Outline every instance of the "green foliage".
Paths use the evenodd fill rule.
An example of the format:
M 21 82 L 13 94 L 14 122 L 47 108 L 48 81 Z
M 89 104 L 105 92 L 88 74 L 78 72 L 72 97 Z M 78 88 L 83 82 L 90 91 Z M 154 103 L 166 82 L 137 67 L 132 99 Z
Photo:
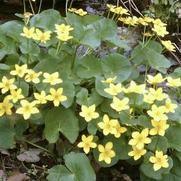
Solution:
M 15 132 L 11 124 L 10 120 L 8 120 L 5 118 L 1 118 L 0 121 L 0 148 L 3 149 L 13 148 L 15 143 L 14 139 L 15 133 Z
M 78 181 L 76 180 L 83 181 L 85 180 L 90 181 L 95 181 L 96 179 L 95 173 L 94 172 L 90 164 L 88 159 L 85 155 L 81 153 L 76 153 L 72 152 L 64 156 L 65 163 L 66 167 L 62 165 L 59 165 L 55 166 L 48 171 L 49 173 L 48 178 L 47 176 L 48 181 L 62 181 L 66 180 L 73 181 Z
M 60 132 L 72 143 L 74 143 L 78 135 L 79 130 L 78 125 L 78 120 L 75 115 L 72 111 L 71 109 L 64 109 L 63 107 L 61 108 L 54 108 L 50 110 L 48 110 L 44 116 L 45 122 L 45 136 L 49 143 L 54 143 L 58 140 L 59 136 L 59 132 Z
M 95 172 L 90 163 L 89 159 L 102 167 L 110 167 L 121 161 L 137 164 L 140 168 L 140 178 L 145 181 L 160 180 L 177 180 L 181 177 L 179 172 L 181 159 L 181 135 L 180 89 L 181 85 L 169 85 L 168 77 L 180 80 L 181 72 L 179 67 L 171 75 L 167 75 L 167 69 L 173 64 L 163 54 L 163 46 L 152 37 L 148 39 L 144 37 L 143 41 L 136 44 L 129 54 L 127 50 L 129 45 L 118 36 L 118 28 L 113 18 L 111 19 L 95 15 L 79 16 L 73 13 L 68 13 L 66 17 L 61 16 L 57 10 L 46 10 L 32 17 L 24 24 L 20 21 L 11 21 L 0 25 L 0 88 L 1 92 L 0 99 L 0 148 L 5 149 L 14 148 L 16 143 L 22 142 L 28 138 L 36 141 L 37 133 L 46 144 L 44 150 L 49 149 L 49 144 L 56 148 L 61 154 L 56 156 L 59 164 L 49 169 L 47 179 L 51 181 L 92 181 L 96 180 Z M 135 145 L 131 145 L 130 141 L 134 136 L 146 130 L 149 132 L 145 137 L 150 139 L 150 143 L 144 143 L 145 154 L 136 159 L 135 154 L 131 155 Z M 153 169 L 154 164 L 148 159 L 160 150 L 165 156 L 169 155 L 167 168 L 162 167 L 157 171 Z M 28 65 L 23 76 L 15 70 L 17 65 L 21 66 Z M 18 87 L 21 91 L 22 97 L 15 101 L 12 89 L 17 91 Z M 30 39 L 23 28 L 36 28 Z M 13 81 L 11 89 L 2 81 L 6 78 Z M 149 81 L 154 78 L 158 81 L 157 74 L 153 72 L 161 73 L 161 81 L 155 83 Z M 166 121 L 161 126 L 156 127 L 151 121 L 159 119 L 156 123 Z M 56 30 L 55 25 L 61 25 L 65 24 L 62 31 Z M 158 107 L 157 111 L 164 110 L 164 113 L 153 112 L 153 105 Z M 43 37 L 50 31 L 50 37 L 43 42 Z M 106 46 L 106 54 L 98 52 Z M 104 125 L 107 116 L 111 125 Z M 44 36 L 38 36 L 37 27 L 41 32 Z M 169 106 L 165 104 L 169 97 L 171 101 Z M 158 92 L 153 95 L 153 91 L 162 90 L 163 93 Z M 85 144 L 85 138 L 93 145 Z M 25 106 L 33 104 L 30 110 Z M 167 116 L 164 120 L 160 120 L 161 116 Z M 89 157 L 79 151 L 83 150 Z M 47 75 L 55 76 L 48 79 Z M 32 78 L 31 71 L 36 78 Z M 107 143 L 110 148 L 106 150 Z M 146 101 L 146 96 L 151 99 Z M 59 147 L 60 141 L 63 146 Z M 57 31 L 61 34 L 59 38 Z M 15 84 L 17 88 L 12 88 Z M 57 95 L 52 94 L 57 91 Z M 65 31 L 66 27 L 70 29 Z M 146 75 L 154 76 L 152 78 Z M 28 137 L 30 132 L 32 136 Z M 40 98 L 37 98 L 36 93 Z M 64 160 L 59 155 L 63 156 Z

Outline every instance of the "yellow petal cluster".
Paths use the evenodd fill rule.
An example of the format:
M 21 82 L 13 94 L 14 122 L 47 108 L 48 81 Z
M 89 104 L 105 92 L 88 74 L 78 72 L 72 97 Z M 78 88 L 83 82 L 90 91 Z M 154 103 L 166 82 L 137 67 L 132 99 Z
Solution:
M 55 24 L 55 30 L 56 28 L 55 32 L 57 33 L 57 39 L 59 39 L 61 41 L 65 42 L 73 38 L 73 36 L 70 36 L 70 31 L 74 30 L 73 29 L 70 25 L 60 24 L 61 25 Z
M 85 135 L 82 135 L 81 139 L 82 141 L 77 144 L 79 145 L 76 145 L 80 148 L 83 148 L 83 150 L 87 155 L 89 153 L 91 148 L 96 148 L 97 146 L 98 145 L 94 142 L 93 141 L 94 138 L 93 135 L 90 135 L 86 137 Z
M 108 142 L 104 145 L 106 146 L 100 144 L 99 146 L 98 144 L 98 151 L 100 152 L 99 157 L 99 159 L 97 160 L 101 161 L 105 161 L 105 163 L 109 164 L 111 163 L 111 159 L 116 156 L 116 154 L 114 150 L 113 149 L 113 144 L 112 142 Z
M 168 156 L 163 154 L 163 152 L 161 151 L 156 151 L 154 156 L 151 156 L 149 159 L 150 162 L 153 163 L 153 167 L 154 171 L 157 171 L 163 167 L 164 168 L 168 168 L 169 166 L 168 160 Z
M 81 108 L 81 112 L 78 114 L 86 120 L 86 122 L 89 122 L 93 119 L 95 119 L 99 117 L 99 113 L 98 113 L 94 110 L 96 110 L 96 105 L 94 104 L 90 106 L 88 106 L 82 105 Z
M 169 128 L 169 126 L 166 121 L 167 120 L 154 121 L 156 120 L 151 120 L 152 125 L 153 127 L 150 131 L 150 135 L 157 135 L 164 136 L 165 135 L 165 131 Z
M 137 147 L 139 149 L 143 149 L 145 144 L 147 144 L 151 143 L 151 139 L 149 137 L 148 139 L 149 132 L 148 128 L 143 129 L 141 132 L 137 132 L 137 131 L 132 133 L 132 138 L 129 142 L 129 145 Z

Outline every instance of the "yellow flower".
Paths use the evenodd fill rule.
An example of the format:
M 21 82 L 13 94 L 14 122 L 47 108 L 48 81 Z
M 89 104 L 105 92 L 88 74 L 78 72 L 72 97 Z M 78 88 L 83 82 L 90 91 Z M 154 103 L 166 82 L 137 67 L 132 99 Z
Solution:
M 156 90 L 152 88 L 150 88 L 149 91 L 148 96 L 149 94 L 150 99 L 154 100 L 152 101 L 156 100 L 161 101 L 167 98 L 169 96 L 167 94 L 163 93 L 163 89 L 161 88 L 156 89 Z
M 62 79 L 59 78 L 59 73 L 57 72 L 55 72 L 51 74 L 47 73 L 44 73 L 43 75 L 45 79 L 42 81 L 45 83 L 49 83 L 51 85 L 55 85 L 61 83 L 62 83 Z
M 153 34 L 149 32 L 146 32 L 142 34 L 144 35 L 142 36 L 149 37 L 153 36 Z
M 9 90 L 16 89 L 16 85 L 13 84 L 15 80 L 14 78 L 10 79 L 6 79 L 8 78 L 5 76 L 3 76 L 2 81 L 1 83 L 0 81 L 0 86 L 2 94 L 3 94 L 9 91 Z
M 33 35 L 33 39 L 41 42 L 42 43 L 46 43 L 49 39 L 50 41 L 51 31 L 47 31 L 43 32 L 39 29 L 36 29 L 36 33 Z
M 113 81 L 115 81 L 117 77 L 116 76 L 112 78 L 111 77 L 106 79 L 107 80 L 103 80 L 100 82 L 110 84 L 115 82 Z
M 63 95 L 63 88 L 58 88 L 56 91 L 54 88 L 50 88 L 50 95 L 47 96 L 47 100 L 52 101 L 53 101 L 54 106 L 57 107 L 59 106 L 61 102 L 63 102 L 67 100 L 67 97 Z
M 155 76 L 149 75 L 147 75 L 148 79 L 147 81 L 149 84 L 153 84 L 153 85 L 161 83 L 165 80 L 160 73 L 156 74 Z
M 129 156 L 134 157 L 134 160 L 138 160 L 139 159 L 144 155 L 146 154 L 146 149 L 143 148 L 139 149 L 135 146 L 132 147 L 133 150 L 128 153 Z
M 150 17 L 146 16 L 143 18 L 145 22 L 150 23 L 154 21 L 154 19 Z
M 55 24 L 55 30 L 56 28 L 55 32 L 57 33 L 57 38 L 62 41 L 68 41 L 68 40 L 73 38 L 73 37 L 69 35 L 70 31 L 74 30 L 73 29 L 70 25 L 60 24 L 62 25 Z
M 15 70 L 13 70 L 9 73 L 12 75 L 16 75 L 21 78 L 24 76 L 28 69 L 27 68 L 27 64 L 21 65 L 20 67 L 17 63 L 15 66 Z
M 87 155 L 89 153 L 91 148 L 96 148 L 97 146 L 98 145 L 94 142 L 93 141 L 94 138 L 93 135 L 87 136 L 87 137 L 84 135 L 82 135 L 81 140 L 82 138 L 82 142 L 78 143 L 78 145 L 76 145 L 80 148 L 83 148 L 84 151 Z
M 150 97 L 150 94 L 144 94 L 144 98 L 143 101 L 147 103 L 152 104 L 154 101 L 153 97 Z
M 162 22 L 159 18 L 157 20 L 156 18 L 153 22 L 154 25 L 159 26 L 167 26 L 167 24 Z
M 121 126 L 117 120 L 117 123 L 115 127 L 113 128 L 115 128 L 114 135 L 117 139 L 118 138 L 122 135 L 121 134 L 126 132 L 127 130 L 127 128 Z
M 81 112 L 79 114 L 82 118 L 83 116 L 87 123 L 88 122 L 89 122 L 93 119 L 95 119 L 99 117 L 99 114 L 95 111 L 96 107 L 96 106 L 94 103 L 93 105 L 89 106 L 82 105 L 81 108 Z
M 73 30 L 73 27 L 69 26 L 71 25 L 59 24 L 61 25 L 55 24 L 55 30 L 56 28 L 55 32 L 58 33 L 62 33 L 67 32 L 68 33 Z
M 167 99 L 165 103 L 165 112 L 167 113 L 171 112 L 174 113 L 176 108 L 177 108 L 177 104 L 173 104 L 170 99 Z
M 35 29 L 34 27 L 30 28 L 24 27 L 23 29 L 23 33 L 21 33 L 21 36 L 25 37 L 29 39 L 33 38 Z
M 131 81 L 129 87 L 123 91 L 126 93 L 133 93 L 142 94 L 146 91 L 145 90 L 146 85 L 144 84 L 138 85 L 133 81 Z
M 80 8 L 80 9 L 75 10 L 74 12 L 79 15 L 82 16 L 88 15 L 87 14 L 87 12 Z
M 163 167 L 164 168 L 168 168 L 169 166 L 168 160 L 168 156 L 167 155 L 163 155 L 163 152 L 161 151 L 156 151 L 155 154 L 155 156 L 151 156 L 149 160 L 152 164 L 153 162 L 153 167 L 154 171 L 158 171 L 159 169 Z
M 122 92 L 123 90 L 122 85 L 120 83 L 116 84 L 110 83 L 109 86 L 109 88 L 105 88 L 104 91 L 109 94 L 113 96 L 115 96 Z
M 111 159 L 116 155 L 113 149 L 112 150 L 113 146 L 113 143 L 111 142 L 107 142 L 105 146 L 105 147 L 102 145 L 98 145 L 98 149 L 100 153 L 99 155 L 99 159 L 97 160 L 101 161 L 105 161 L 108 165 L 109 164 L 111 163 Z
M 123 15 L 124 14 L 125 15 L 129 15 L 128 10 L 120 6 L 120 7 L 111 8 L 110 11 L 116 14 Z
M 70 36 L 69 33 L 65 33 L 67 32 L 63 33 L 58 33 L 57 35 L 57 39 L 61 40 L 59 41 L 64 41 L 65 42 L 73 38 L 73 36 Z
M 167 115 L 163 113 L 165 113 L 165 108 L 166 107 L 162 106 L 157 107 L 156 105 L 152 105 L 151 110 L 147 111 L 148 115 L 154 119 L 155 121 L 166 120 L 168 119 Z
M 32 82 L 36 84 L 37 84 L 41 81 L 40 80 L 38 77 L 43 73 L 41 72 L 36 73 L 36 72 L 32 70 L 28 70 L 27 73 L 27 75 L 25 77 L 25 81 L 28 82 Z
M 148 137 L 149 132 L 148 128 L 146 128 L 142 130 L 141 133 L 137 132 L 133 132 L 132 134 L 132 138 L 129 142 L 128 144 L 134 146 L 135 146 L 139 149 L 143 149 L 144 148 L 144 144 L 148 144 L 151 143 L 151 139 L 149 138 Z
M 46 104 L 47 102 L 47 96 L 45 92 L 46 91 L 42 91 L 39 93 L 34 93 L 34 96 L 36 100 L 35 100 L 37 104 Z
M 25 12 L 23 15 L 25 19 L 29 19 L 33 14 L 29 12 Z
M 12 110 L 11 109 L 13 106 L 13 104 L 9 102 L 9 99 L 8 98 L 4 98 L 3 102 L 0 103 L 0 116 L 3 116 L 4 114 L 11 115 L 12 114 Z
M 166 25 L 168 25 L 164 23 L 159 19 L 157 19 L 153 21 L 153 23 L 154 27 L 152 29 L 157 35 L 163 37 L 169 33 L 169 32 L 166 31 Z
M 138 23 L 144 26 L 147 26 L 148 24 L 147 20 L 146 22 L 144 18 L 140 17 L 138 19 Z
M 111 119 L 108 117 L 109 116 L 105 114 L 103 117 L 103 121 L 98 123 L 98 126 L 103 130 L 103 134 L 105 135 L 112 134 L 116 134 L 117 132 L 116 127 L 115 129 L 116 125 L 117 127 L 118 121 L 117 119 Z
M 117 20 L 124 22 L 122 23 L 132 26 L 134 26 L 138 24 L 138 18 L 135 16 L 131 17 L 122 18 L 122 17 Z
M 177 51 L 175 49 L 175 47 L 170 40 L 166 40 L 168 41 L 161 41 L 162 45 L 168 50 L 173 52 Z
M 181 79 L 179 78 L 175 78 L 175 79 L 171 77 L 167 77 L 167 84 L 165 85 L 172 87 L 180 87 L 181 85 Z
M 22 100 L 20 101 L 21 107 L 16 110 L 16 113 L 21 114 L 22 114 L 25 120 L 29 119 L 32 114 L 34 114 L 39 113 L 39 112 L 38 108 L 35 107 L 36 103 L 35 101 L 31 102 L 30 102 L 26 100 Z
M 161 136 L 164 136 L 165 134 L 166 129 L 170 128 L 169 127 L 169 126 L 166 121 L 167 120 L 154 121 L 156 120 L 151 120 L 152 126 L 155 127 L 150 130 L 150 135 L 157 135 L 157 134 Z
M 127 97 L 122 99 L 121 101 L 119 98 L 118 98 L 114 96 L 113 99 L 113 101 L 110 105 L 112 108 L 118 112 L 122 112 L 121 111 L 129 109 L 129 107 L 128 102 L 129 104 L 129 99 Z
M 22 89 L 20 88 L 16 90 L 13 90 L 15 89 L 10 90 L 10 95 L 7 96 L 8 99 L 13 101 L 13 103 L 15 103 L 19 100 L 24 98 L 24 96 L 22 94 Z
M 151 29 L 159 36 L 163 37 L 169 33 L 166 29 L 166 27 L 162 26 L 154 25 L 154 28 Z
M 117 7 L 114 5 L 110 4 L 106 4 L 107 8 L 109 8 L 111 12 L 115 10 L 114 9 Z
M 74 12 L 78 9 L 74 8 L 69 8 L 68 11 L 70 12 Z

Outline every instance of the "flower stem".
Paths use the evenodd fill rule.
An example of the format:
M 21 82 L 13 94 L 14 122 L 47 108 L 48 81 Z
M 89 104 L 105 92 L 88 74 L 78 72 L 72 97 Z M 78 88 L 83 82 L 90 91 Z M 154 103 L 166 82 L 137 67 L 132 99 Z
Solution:
M 40 13 L 42 5 L 42 0 L 40 0 L 38 12 L 38 15 Z
M 34 9 L 32 4 L 31 1 L 32 0 L 29 0 L 29 2 L 33 15 L 35 15 Z

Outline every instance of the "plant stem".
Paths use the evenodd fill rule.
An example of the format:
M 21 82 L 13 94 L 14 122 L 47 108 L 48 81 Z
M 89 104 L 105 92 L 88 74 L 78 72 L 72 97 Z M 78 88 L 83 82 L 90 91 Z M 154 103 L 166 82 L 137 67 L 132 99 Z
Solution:
M 38 15 L 40 13 L 42 5 L 42 0 L 40 0 L 38 12 Z
M 65 11 L 67 17 L 68 8 L 68 4 L 69 0 L 66 0 L 65 7 Z
M 24 14 L 26 11 L 26 5 L 25 0 L 23 0 L 23 2 Z
M 69 7 L 70 8 L 72 8 L 73 2 L 75 0 L 71 0 Z
M 48 153 L 53 156 L 53 155 L 50 151 L 43 147 L 31 142 L 27 140 L 22 140 L 25 142 L 29 144 L 42 150 Z
M 32 4 L 31 1 L 32 0 L 29 0 L 29 2 L 33 15 L 35 15 L 34 9 Z
M 58 54 L 61 49 L 61 48 L 63 44 L 60 40 L 58 43 L 58 44 L 56 52 L 56 56 Z
M 75 63 L 76 56 L 78 47 L 76 47 L 75 50 L 72 62 L 71 69 L 73 70 Z
M 53 0 L 52 8 L 54 9 L 55 7 L 55 0 Z

